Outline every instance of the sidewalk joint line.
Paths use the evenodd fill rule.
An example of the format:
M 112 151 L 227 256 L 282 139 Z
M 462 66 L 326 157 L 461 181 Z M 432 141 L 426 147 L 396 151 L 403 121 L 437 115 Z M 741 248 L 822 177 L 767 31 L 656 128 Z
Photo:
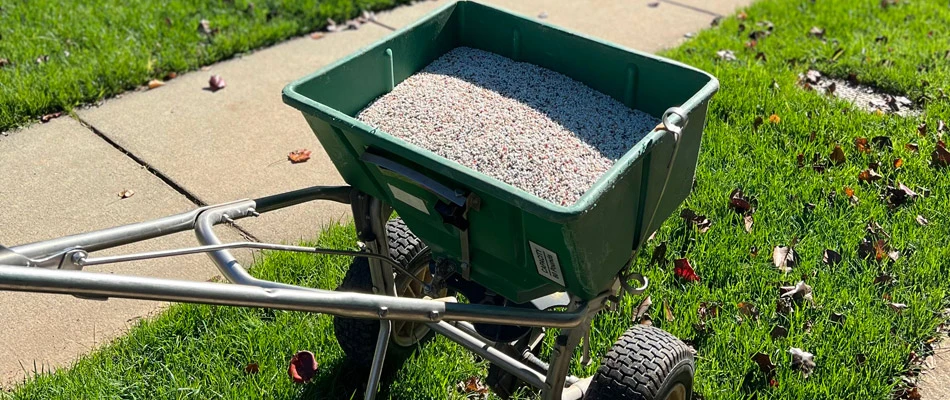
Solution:
M 186 198 L 187 200 L 200 207 L 209 205 L 201 200 L 194 194 L 189 191 L 166 175 L 152 166 L 142 159 L 120 145 L 109 137 L 103 132 L 78 116 L 74 116 L 79 123 L 108 144 L 126 156 L 151 174 L 159 179 L 166 185 Z M 242 236 L 246 239 L 251 241 L 260 242 L 258 238 L 240 226 L 232 222 L 225 224 L 232 227 Z
M 722 17 L 722 15 L 717 13 L 706 10 L 701 8 L 671 0 L 659 0 L 659 1 L 679 7 L 688 9 L 715 17 Z

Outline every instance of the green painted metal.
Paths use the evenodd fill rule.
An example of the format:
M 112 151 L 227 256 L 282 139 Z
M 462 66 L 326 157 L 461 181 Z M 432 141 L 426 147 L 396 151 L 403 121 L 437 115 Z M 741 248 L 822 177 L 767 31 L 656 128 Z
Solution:
M 434 207 L 440 201 L 448 204 L 447 198 L 403 175 L 360 160 L 366 151 L 395 162 L 447 188 L 479 196 L 480 208 L 468 211 L 471 279 L 515 302 L 522 302 L 563 289 L 588 300 L 610 287 L 630 256 L 687 196 L 691 189 L 709 99 L 718 89 L 718 80 L 706 73 L 677 62 L 625 48 L 486 5 L 463 1 L 442 7 L 421 20 L 352 55 L 288 85 L 283 92 L 284 101 L 302 112 L 346 182 L 392 205 L 415 233 L 431 246 L 435 255 L 456 261 L 457 266 L 463 258 L 461 229 L 445 223 Z M 353 118 L 358 111 L 446 52 L 458 46 L 474 47 L 563 73 L 630 106 L 659 117 L 670 107 L 682 107 L 688 120 L 678 144 L 672 133 L 662 129 L 652 132 L 619 160 L 590 190 L 571 206 L 559 206 L 382 132 Z M 563 285 L 541 274 L 535 255 L 540 257 L 542 266 L 555 266 L 563 281 Z M 670 121 L 682 124 L 676 116 Z

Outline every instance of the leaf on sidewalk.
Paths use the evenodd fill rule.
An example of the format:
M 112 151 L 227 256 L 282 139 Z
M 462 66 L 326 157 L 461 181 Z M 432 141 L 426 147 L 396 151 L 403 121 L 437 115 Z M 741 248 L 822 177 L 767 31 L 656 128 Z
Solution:
M 294 164 L 301 163 L 305 162 L 309 160 L 312 152 L 306 149 L 299 149 L 293 151 L 288 154 L 288 160 Z

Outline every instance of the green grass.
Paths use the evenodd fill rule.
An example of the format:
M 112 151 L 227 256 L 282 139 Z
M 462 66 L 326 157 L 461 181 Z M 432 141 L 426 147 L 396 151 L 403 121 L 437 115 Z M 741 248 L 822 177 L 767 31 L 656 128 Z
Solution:
M 355 16 L 362 10 L 377 10 L 405 2 L 409 0 L 268 0 L 156 1 L 88 0 L 65 2 L 50 0 L 29 1 L 1 0 L 0 5 L 0 57 L 11 63 L 0 68 L 0 131 L 5 131 L 49 113 L 71 109 L 79 105 L 97 101 L 145 84 L 151 79 L 164 77 L 170 72 L 180 73 L 295 36 L 323 28 L 328 17 L 339 22 Z M 206 19 L 217 33 L 210 37 L 198 31 L 201 19 Z M 49 60 L 39 65 L 36 60 L 47 55 Z
M 776 398 L 783 399 L 888 398 L 898 385 L 912 351 L 920 352 L 940 322 L 948 299 L 950 264 L 948 205 L 950 201 L 950 170 L 932 168 L 929 155 L 935 145 L 937 119 L 950 120 L 950 101 L 939 96 L 938 88 L 950 88 L 950 61 L 943 58 L 950 47 L 950 7 L 938 1 L 904 1 L 883 10 L 877 0 L 842 2 L 798 0 L 764 0 L 748 8 L 745 22 L 732 17 L 665 55 L 716 74 L 723 88 L 711 103 L 694 192 L 684 205 L 714 220 L 711 230 L 701 234 L 675 217 L 666 222 L 653 242 L 640 252 L 635 265 L 650 278 L 654 323 L 679 337 L 694 342 L 698 353 L 697 391 L 708 399 Z M 128 335 L 79 361 L 74 367 L 30 381 L 9 395 L 13 399 L 68 398 L 348 398 L 365 377 L 344 364 L 333 337 L 330 316 L 177 304 L 156 320 L 143 322 Z M 441 337 L 425 347 L 390 379 L 388 396 L 395 399 L 462 398 L 453 387 L 470 376 L 485 376 L 485 364 Z M 906 118 L 866 113 L 796 86 L 797 75 L 813 67 L 841 79 L 855 72 L 859 81 L 915 98 L 930 96 L 921 116 Z M 257 276 L 332 289 L 341 278 L 347 259 L 270 253 L 253 271 Z M 880 224 L 903 256 L 891 265 L 859 259 L 855 250 L 870 220 Z M 596 320 L 592 337 L 596 360 L 629 325 L 631 311 L 643 298 L 626 298 L 618 313 L 605 313 Z M 315 382 L 305 386 L 293 385 L 284 373 L 289 356 L 298 349 L 313 349 L 323 367 Z M 671 265 L 647 266 L 654 244 L 669 241 L 671 257 L 689 257 L 703 281 L 688 284 L 674 277 Z M 794 283 L 803 278 L 814 288 L 816 307 L 799 305 L 787 316 L 776 313 L 777 285 Z M 929 188 L 931 195 L 891 210 L 879 199 L 885 181 Z M 738 187 L 759 200 L 752 233 L 744 232 L 740 217 L 727 208 L 729 192 Z M 821 173 L 795 166 L 797 153 L 829 155 L 835 143 L 843 146 L 848 162 Z M 771 264 L 772 247 L 793 242 L 802 261 L 789 276 L 783 275 Z M 355 238 L 351 227 L 333 227 L 320 236 L 319 245 L 352 249 Z M 790 346 L 813 352 L 818 366 L 809 378 L 790 368 Z M 711 333 L 702 336 L 694 327 L 700 302 L 720 302 L 722 313 L 707 322 Z M 854 148 L 855 137 L 890 136 L 894 147 L 863 155 Z M 774 387 L 767 386 L 750 356 L 766 352 L 778 366 Z M 880 161 L 885 179 L 873 184 L 858 183 L 856 175 L 872 161 Z M 774 33 L 746 50 L 747 35 L 762 20 L 774 22 Z M 761 312 L 760 319 L 737 322 L 738 302 L 752 302 Z M 822 264 L 821 255 L 825 248 L 838 250 L 845 260 L 835 267 Z M 782 122 L 753 128 L 753 120 L 776 113 Z M 738 61 L 719 61 L 715 53 L 725 48 L 735 51 Z M 776 324 L 788 328 L 788 337 L 771 340 L 769 333 Z M 871 283 L 883 271 L 896 277 L 893 283 L 881 286 Z M 248 362 L 261 363 L 261 374 L 247 376 L 242 372 Z M 854 188 L 859 203 L 853 206 L 842 194 L 845 185 Z M 824 41 L 806 35 L 812 25 L 826 29 Z M 887 298 L 910 307 L 900 314 L 889 309 Z M 659 305 L 668 302 L 676 319 L 667 322 Z M 925 121 L 931 130 L 919 137 L 916 126 Z M 574 364 L 574 373 L 587 374 L 595 369 Z M 931 221 L 925 228 L 914 221 L 918 213 Z M 919 155 L 904 148 L 908 142 L 919 143 Z M 831 322 L 831 313 L 845 314 L 844 323 Z M 900 170 L 889 167 L 895 157 L 905 162 Z M 889 39 L 885 45 L 874 40 L 883 34 Z M 856 361 L 861 353 L 868 361 L 860 366 Z M 831 59 L 839 47 L 845 50 L 836 60 Z M 834 201 L 827 200 L 830 191 L 839 193 Z M 761 50 L 767 61 L 754 58 Z

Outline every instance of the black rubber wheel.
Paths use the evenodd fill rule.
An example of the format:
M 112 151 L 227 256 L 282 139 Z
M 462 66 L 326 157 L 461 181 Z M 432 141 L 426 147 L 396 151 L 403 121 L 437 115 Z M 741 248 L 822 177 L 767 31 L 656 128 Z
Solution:
M 594 376 L 585 399 L 592 400 L 690 400 L 692 396 L 694 369 L 693 354 L 685 344 L 667 332 L 651 326 L 638 325 L 625 332 L 618 340 L 604 358 L 600 367 Z
M 389 220 L 386 226 L 389 242 L 389 255 L 409 272 L 426 282 L 431 282 L 428 266 L 431 257 L 428 247 L 413 234 L 401 219 Z M 357 365 L 369 366 L 373 359 L 379 328 L 379 320 L 334 317 L 334 330 L 337 341 L 349 359 Z M 434 333 L 425 324 L 417 324 L 400 321 L 393 321 L 393 331 L 387 353 L 387 364 L 399 363 L 408 358 L 417 347 L 432 337 Z M 356 257 L 351 265 L 337 291 L 364 293 L 372 293 L 373 286 L 368 260 L 364 257 Z M 402 274 L 396 273 L 396 290 L 400 296 L 422 298 L 424 295 L 420 284 Z

